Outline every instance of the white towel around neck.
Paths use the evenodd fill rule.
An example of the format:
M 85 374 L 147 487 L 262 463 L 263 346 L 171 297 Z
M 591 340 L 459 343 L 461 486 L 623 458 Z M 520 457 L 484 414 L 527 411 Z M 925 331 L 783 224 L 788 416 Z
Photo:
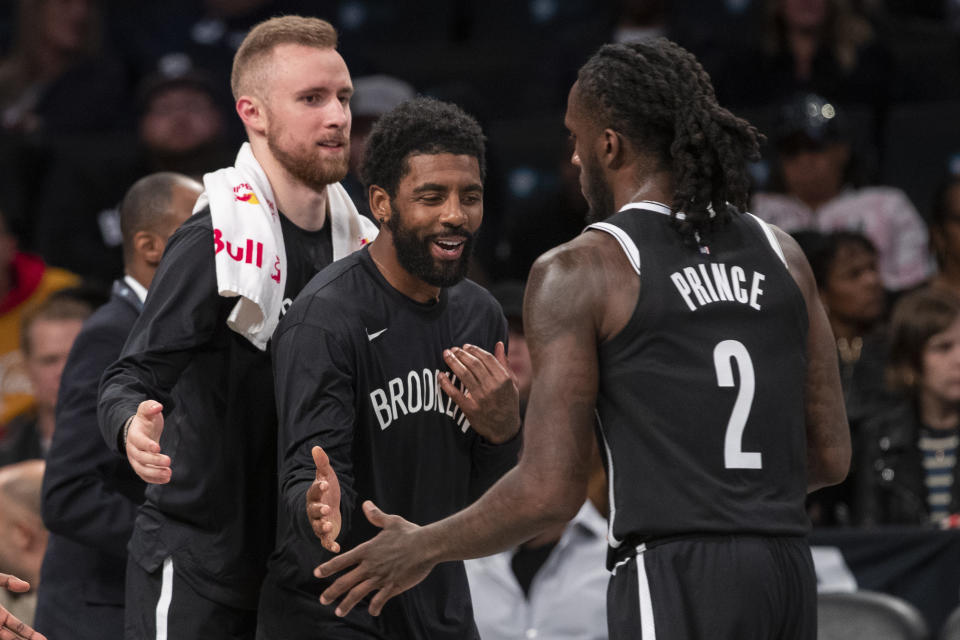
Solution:
M 214 230 L 216 275 L 219 296 L 240 298 L 226 321 L 229 327 L 246 338 L 259 349 L 264 350 L 279 321 L 286 282 L 287 266 L 282 230 L 271 185 L 248 144 L 244 142 L 237 156 L 235 166 L 206 174 L 203 179 L 205 190 L 194 207 L 194 214 L 209 205 Z M 333 259 L 337 260 L 371 242 L 379 232 L 373 222 L 360 214 L 342 186 L 337 183 L 327 186 L 328 222 L 331 226 Z

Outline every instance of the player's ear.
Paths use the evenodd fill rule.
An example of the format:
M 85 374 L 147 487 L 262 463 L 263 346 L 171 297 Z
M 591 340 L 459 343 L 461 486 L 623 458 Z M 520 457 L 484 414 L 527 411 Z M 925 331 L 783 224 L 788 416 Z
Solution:
M 243 95 L 237 101 L 235 107 L 238 114 L 241 120 L 246 127 L 264 136 L 268 123 L 264 106 L 259 98 L 255 96 Z
M 600 158 L 604 165 L 610 168 L 615 169 L 622 165 L 624 161 L 623 155 L 625 150 L 624 141 L 620 134 L 613 130 L 608 128 L 603 131 L 600 137 L 600 144 L 602 145 L 600 151 Z
M 391 198 L 387 191 L 381 187 L 376 185 L 370 185 L 368 192 L 369 203 L 371 212 L 376 220 L 382 225 L 388 221 L 392 212 L 392 208 L 390 202 Z

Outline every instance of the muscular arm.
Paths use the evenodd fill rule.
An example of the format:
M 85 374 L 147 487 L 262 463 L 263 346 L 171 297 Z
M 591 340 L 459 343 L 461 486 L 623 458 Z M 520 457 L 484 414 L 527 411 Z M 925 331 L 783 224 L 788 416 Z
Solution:
M 805 388 L 805 411 L 806 415 L 808 492 L 841 482 L 848 472 L 851 454 L 850 436 L 840 382 L 835 342 L 829 323 L 819 297 L 814 277 L 805 257 L 796 242 L 787 234 L 775 228 L 778 239 L 787 259 L 788 267 L 804 296 L 808 315 L 809 327 L 807 342 L 807 370 Z
M 525 330 L 533 367 L 533 382 L 526 414 L 523 452 L 519 463 L 472 506 L 446 519 L 425 527 L 423 534 L 426 546 L 432 548 L 437 562 L 487 555 L 522 542 L 550 526 L 567 521 L 577 512 L 585 497 L 589 453 L 593 436 L 593 419 L 598 380 L 597 345 L 597 290 L 590 269 L 593 265 L 586 249 L 568 246 L 547 254 L 536 263 L 531 271 L 524 308 Z

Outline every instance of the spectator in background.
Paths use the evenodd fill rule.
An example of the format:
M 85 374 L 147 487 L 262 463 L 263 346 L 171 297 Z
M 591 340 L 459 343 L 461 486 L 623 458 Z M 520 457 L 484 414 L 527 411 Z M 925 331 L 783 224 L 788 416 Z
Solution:
M 105 285 L 122 276 L 122 239 L 117 206 L 127 189 L 140 177 L 158 171 L 174 171 L 199 179 L 206 172 L 228 164 L 232 154 L 226 145 L 222 115 L 215 107 L 210 81 L 197 71 L 179 75 L 158 74 L 147 79 L 139 90 L 140 114 L 136 141 L 125 137 L 63 148 L 55 160 L 38 206 L 35 236 L 38 249 L 48 262 L 71 270 Z
M 903 395 L 879 407 L 862 421 L 858 438 L 862 462 L 856 471 L 854 505 L 857 523 L 864 525 L 895 524 L 920 524 L 956 527 L 960 522 L 960 485 L 957 458 L 960 430 L 960 298 L 947 291 L 928 287 L 904 296 L 896 305 L 892 314 L 890 337 L 890 383 Z
M 61 269 L 48 267 L 39 257 L 18 250 L 17 240 L 8 227 L 6 217 L 0 209 L 0 439 L 2 439 L 6 425 L 12 417 L 26 411 L 33 403 L 29 379 L 24 368 L 22 354 L 20 350 L 21 321 L 24 314 L 41 303 L 54 291 L 79 284 L 79 277 Z
M 0 572 L 16 574 L 32 586 L 32 590 L 25 592 L 12 592 L 0 589 L 0 610 L 5 609 L 28 626 L 32 627 L 40 576 L 40 568 L 48 536 L 40 517 L 40 495 L 44 464 L 43 460 L 34 459 L 0 467 Z M 22 637 L 4 635 L 0 630 L 0 637 Z
M 34 408 L 16 416 L 9 422 L 5 436 L 0 442 L 0 465 L 9 464 L 32 458 L 42 458 L 46 456 L 54 432 L 56 403 L 62 373 L 71 348 L 85 320 L 92 312 L 92 308 L 86 300 L 73 296 L 66 290 L 53 295 L 24 318 L 21 330 L 21 345 L 26 373 L 30 383 L 34 399 Z
M 373 220 L 369 206 L 369 198 L 360 179 L 359 170 L 367 138 L 373 125 L 380 116 L 406 100 L 415 98 L 415 91 L 412 85 L 398 78 L 385 75 L 361 76 L 354 79 L 354 92 L 350 105 L 353 118 L 350 139 L 350 158 L 349 173 L 342 183 L 360 212 Z
M 960 296 L 960 172 L 952 174 L 943 181 L 936 194 L 930 222 L 930 242 L 939 270 L 930 281 L 932 286 L 949 290 Z
M 516 548 L 492 556 L 465 561 L 476 623 L 483 640 L 519 640 L 536 637 L 557 639 L 602 640 L 607 639 L 606 608 L 606 590 L 609 574 L 604 567 L 607 549 L 606 536 L 608 506 L 606 476 L 598 452 L 595 452 L 586 503 L 572 520 L 543 533 Z M 493 285 L 490 291 L 501 305 L 508 322 L 509 340 L 508 365 L 516 380 L 520 397 L 521 417 L 525 411 L 532 381 L 532 365 L 523 330 L 522 313 L 524 287 L 521 282 L 510 280 Z
M 233 57 L 248 31 L 255 25 L 273 16 L 317 12 L 317 3 L 306 0 L 141 0 L 137 2 L 112 2 L 107 17 L 108 35 L 133 78 L 143 79 L 159 71 L 164 74 L 179 75 L 190 69 L 201 71 L 211 79 L 214 104 L 225 121 L 230 148 L 236 148 L 246 139 L 242 128 L 235 117 L 235 102 L 229 89 Z
M 817 282 L 818 290 L 836 340 L 848 417 L 853 423 L 861 414 L 860 407 L 870 395 L 882 389 L 886 347 L 883 325 L 886 315 L 886 300 L 877 265 L 877 251 L 869 239 L 857 232 L 839 231 L 826 234 L 815 232 L 798 232 L 795 236 L 807 256 Z
M 845 404 L 852 432 L 856 435 L 859 422 L 884 401 L 884 372 L 887 354 L 885 327 L 886 309 L 885 296 L 877 266 L 877 253 L 869 239 L 856 232 L 839 231 L 827 234 L 808 231 L 793 234 L 809 260 L 836 342 Z M 807 513 L 815 526 L 852 525 L 851 507 L 853 478 L 852 472 L 842 483 L 816 491 L 807 497 Z M 851 469 L 859 463 L 855 453 Z
M 20 0 L 18 4 L 18 21 L 13 49 L 8 57 L 0 62 L 0 132 L 22 132 L 75 133 L 79 131 L 102 131 L 118 126 L 126 98 L 126 82 L 121 66 L 110 58 L 101 56 L 99 2 L 95 0 Z
M 845 105 L 858 104 L 881 108 L 888 100 L 888 80 L 892 75 L 893 59 L 889 52 L 876 37 L 870 23 L 862 16 L 852 9 L 848 0 L 765 0 L 763 8 L 764 17 L 758 40 L 731 51 L 718 81 L 718 95 L 721 100 L 740 105 L 778 104 L 798 92 L 814 92 Z
M 903 192 L 896 188 L 879 186 L 859 187 L 853 177 L 852 148 L 842 115 L 833 104 L 813 94 L 798 97 L 784 105 L 781 125 L 775 138 L 783 186 L 782 192 L 762 192 L 754 196 L 752 210 L 756 215 L 788 232 L 803 230 L 835 231 L 845 230 L 862 232 L 877 248 L 879 272 L 885 288 L 896 293 L 916 286 L 929 278 L 931 268 L 926 227 L 918 212 Z
M 65 367 L 56 410 L 56 427 L 47 460 L 43 491 L 43 519 L 51 534 L 42 570 L 35 626 L 53 640 L 94 640 L 123 637 L 126 546 L 132 532 L 137 507 L 142 503 L 145 484 L 132 470 L 127 461 L 111 452 L 102 439 L 97 420 L 97 392 L 101 373 L 117 359 L 138 315 L 170 234 L 190 215 L 203 186 L 186 176 L 169 172 L 153 174 L 137 181 L 127 193 L 120 208 L 124 245 L 124 278 L 114 282 L 111 299 L 86 322 L 76 340 Z

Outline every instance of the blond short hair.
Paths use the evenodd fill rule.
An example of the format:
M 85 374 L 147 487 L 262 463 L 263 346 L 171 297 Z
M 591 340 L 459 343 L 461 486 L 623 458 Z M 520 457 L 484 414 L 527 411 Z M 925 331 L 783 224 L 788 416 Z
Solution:
M 242 95 L 251 93 L 250 85 L 264 83 L 264 64 L 275 48 L 283 44 L 294 44 L 323 49 L 336 49 L 338 42 L 337 32 L 329 22 L 318 18 L 295 16 L 282 16 L 269 19 L 256 25 L 246 36 L 234 57 L 231 76 L 231 88 L 235 100 Z M 255 83 L 250 80 L 255 79 Z

